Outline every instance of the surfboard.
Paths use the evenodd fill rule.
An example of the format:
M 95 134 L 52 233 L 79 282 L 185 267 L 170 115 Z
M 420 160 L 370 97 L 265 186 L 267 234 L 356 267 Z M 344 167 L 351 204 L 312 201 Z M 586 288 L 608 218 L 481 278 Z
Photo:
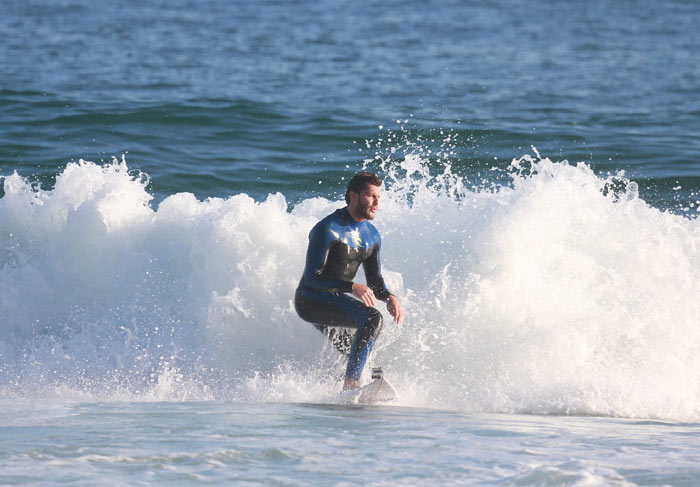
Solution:
M 394 387 L 390 384 L 388 380 L 383 377 L 383 371 L 379 368 L 374 368 L 372 375 L 372 381 L 364 386 L 351 390 L 342 392 L 339 396 L 340 402 L 345 403 L 370 404 L 374 404 L 390 402 L 397 400 L 397 393 Z

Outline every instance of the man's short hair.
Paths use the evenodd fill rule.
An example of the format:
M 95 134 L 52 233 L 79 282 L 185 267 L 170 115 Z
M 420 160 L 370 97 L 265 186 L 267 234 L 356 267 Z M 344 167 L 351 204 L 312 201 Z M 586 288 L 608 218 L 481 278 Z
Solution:
M 355 174 L 348 184 L 345 196 L 346 203 L 350 204 L 350 198 L 349 194 L 351 191 L 359 194 L 368 185 L 381 186 L 382 180 L 378 176 L 373 173 L 362 171 Z

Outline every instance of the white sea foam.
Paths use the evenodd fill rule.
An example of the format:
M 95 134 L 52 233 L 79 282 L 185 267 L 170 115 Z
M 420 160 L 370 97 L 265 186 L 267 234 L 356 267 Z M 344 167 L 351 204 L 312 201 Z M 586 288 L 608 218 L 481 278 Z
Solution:
M 404 303 L 408 318 L 401 328 L 387 321 L 371 361 L 384 366 L 401 394 L 401 404 L 466 410 L 700 419 L 700 299 L 700 227 L 698 220 L 659 211 L 638 198 L 635 184 L 619 176 L 597 176 L 589 167 L 529 157 L 513 161 L 510 185 L 476 187 L 445 169 L 431 176 L 424 158 L 410 154 L 401 163 L 385 167 L 387 184 L 376 224 L 383 236 L 383 268 L 388 285 Z M 103 166 L 82 162 L 68 165 L 49 192 L 14 174 L 4 178 L 5 195 L 0 201 L 0 392 L 3 396 L 66 395 L 143 400 L 219 398 L 272 401 L 325 401 L 336 392 L 343 364 L 313 328 L 296 317 L 291 300 L 303 267 L 308 231 L 316 221 L 343 203 L 319 198 L 304 200 L 290 211 L 284 196 L 276 193 L 259 203 L 245 194 L 199 201 L 187 193 L 172 195 L 153 208 L 145 177 L 130 173 L 124 161 Z

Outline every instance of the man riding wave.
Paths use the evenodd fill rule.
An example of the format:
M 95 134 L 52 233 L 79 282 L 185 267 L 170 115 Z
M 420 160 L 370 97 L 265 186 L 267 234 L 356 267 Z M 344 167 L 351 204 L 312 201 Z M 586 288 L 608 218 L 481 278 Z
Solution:
M 371 222 L 378 211 L 382 180 L 374 174 L 360 171 L 349 181 L 345 197 L 347 206 L 334 212 L 317 223 L 310 232 L 304 272 L 295 294 L 295 309 L 301 318 L 311 323 L 328 337 L 337 349 L 348 356 L 343 390 L 359 388 L 363 368 L 382 327 L 382 314 L 374 307 L 377 299 L 386 302 L 389 313 L 399 325 L 403 322 L 404 312 L 396 297 L 386 288 L 381 272 L 380 258 L 381 240 L 379 233 Z M 364 269 L 367 285 L 352 282 L 361 263 Z

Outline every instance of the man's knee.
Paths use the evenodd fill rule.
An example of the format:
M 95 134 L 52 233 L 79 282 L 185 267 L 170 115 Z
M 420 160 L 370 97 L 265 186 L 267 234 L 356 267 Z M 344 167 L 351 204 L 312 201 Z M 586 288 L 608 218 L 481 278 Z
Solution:
M 377 309 L 373 308 L 369 308 L 368 312 L 369 316 L 368 321 L 366 327 L 368 332 L 364 335 L 369 339 L 373 339 L 378 337 L 380 333 L 383 326 L 383 318 L 381 314 Z

